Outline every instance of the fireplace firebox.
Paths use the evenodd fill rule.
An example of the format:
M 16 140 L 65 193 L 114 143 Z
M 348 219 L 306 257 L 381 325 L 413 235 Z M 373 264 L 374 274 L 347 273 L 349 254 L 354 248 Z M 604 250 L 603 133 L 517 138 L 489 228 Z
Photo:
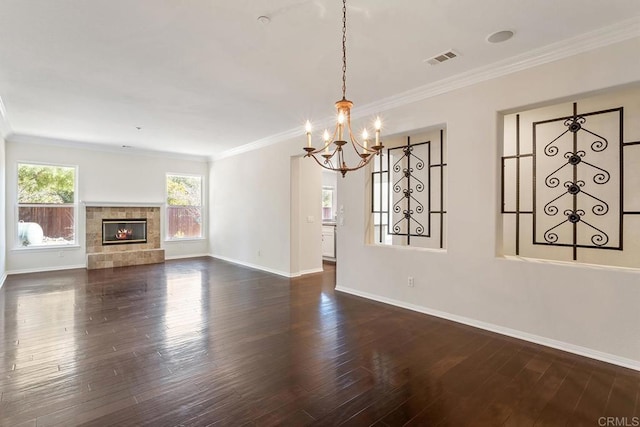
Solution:
M 128 244 L 137 243 L 147 243 L 147 218 L 139 218 L 137 219 L 102 219 L 102 245 Z

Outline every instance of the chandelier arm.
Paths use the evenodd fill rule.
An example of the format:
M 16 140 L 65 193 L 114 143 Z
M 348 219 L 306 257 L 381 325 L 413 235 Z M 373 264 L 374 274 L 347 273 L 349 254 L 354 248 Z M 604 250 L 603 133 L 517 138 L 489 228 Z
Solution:
M 324 168 L 330 170 L 335 170 L 329 159 L 324 159 L 332 166 L 330 167 L 325 164 L 325 161 L 320 161 L 312 152 L 305 157 L 310 157 L 314 159 L 318 164 L 319 165 Z
M 369 164 L 374 156 L 368 156 L 365 158 L 361 158 L 360 162 L 356 166 L 352 167 L 337 167 L 330 161 L 331 157 L 322 161 L 317 158 L 314 153 L 310 153 L 305 156 L 310 157 L 314 159 L 318 165 L 325 169 L 338 172 L 342 172 L 343 176 L 348 172 L 355 171 Z
M 330 146 L 332 143 L 330 142 L 326 144 L 322 146 L 322 147 L 308 153 L 310 155 L 320 154 L 324 152 L 325 152 L 326 148 Z M 331 158 L 336 154 L 337 149 L 333 149 L 333 151 L 331 151 L 331 155 L 328 157 Z
M 373 154 L 377 153 L 378 150 L 377 150 L 373 148 L 366 147 L 360 143 L 356 137 L 355 137 L 351 127 L 351 123 L 349 119 L 347 123 L 347 124 L 350 141 L 353 148 L 356 152 L 356 153 L 360 153 L 360 150 L 364 150 L 367 152 L 365 153 Z

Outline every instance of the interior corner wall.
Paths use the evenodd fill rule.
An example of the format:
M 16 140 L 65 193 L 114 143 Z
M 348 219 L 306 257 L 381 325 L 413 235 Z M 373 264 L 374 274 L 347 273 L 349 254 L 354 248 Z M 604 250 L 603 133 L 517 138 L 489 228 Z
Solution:
M 6 144 L 6 186 L 5 227 L 7 255 L 6 266 L 8 273 L 55 270 L 69 268 L 82 268 L 86 266 L 85 229 L 85 211 L 82 202 L 131 203 L 165 203 L 166 173 L 178 173 L 202 175 L 207 189 L 208 166 L 206 161 L 190 160 L 170 157 L 163 154 L 127 152 L 99 151 L 91 149 L 71 148 L 60 145 L 22 142 L 13 142 L 9 140 Z M 18 247 L 16 230 L 17 180 L 17 162 L 74 165 L 78 165 L 78 212 L 77 239 L 79 246 L 66 248 L 44 248 L 22 249 Z M 209 254 L 206 228 L 203 239 L 179 241 L 163 241 L 162 246 L 165 250 L 165 258 L 178 258 Z M 164 236 L 164 212 L 162 218 Z
M 310 159 L 299 156 L 294 159 L 299 163 L 298 208 L 298 226 L 299 274 L 305 274 L 322 271 L 322 220 L 321 216 L 322 210 L 322 169 Z
M 0 288 L 3 286 L 6 275 L 7 268 L 6 267 L 6 247 L 7 249 L 6 240 L 6 215 L 1 215 L 0 218 Z M 0 212 L 5 212 L 6 188 L 5 182 L 6 168 L 5 141 L 0 134 Z
M 291 233 L 291 157 L 299 154 L 299 144 L 295 141 L 289 144 L 283 143 L 247 152 L 236 156 L 218 159 L 213 164 L 211 178 L 212 185 L 211 246 L 212 256 L 286 276 L 290 276 L 292 272 L 290 259 Z
M 448 167 L 447 251 L 435 251 L 364 244 L 369 208 L 365 202 L 365 171 L 352 172 L 339 181 L 340 220 L 338 246 L 337 285 L 340 290 L 430 313 L 640 369 L 640 311 L 636 309 L 640 296 L 640 276 L 639 271 L 574 264 L 506 259 L 500 255 L 500 178 L 501 114 L 529 106 L 570 99 L 584 94 L 629 84 L 639 84 L 640 62 L 631 52 L 640 52 L 640 39 L 636 38 L 486 81 L 382 112 L 388 134 L 407 132 L 443 123 L 447 126 Z M 212 182 L 223 183 L 215 186 L 212 204 L 217 211 L 212 221 L 215 253 L 276 270 L 289 271 L 290 190 L 290 156 L 299 154 L 304 138 L 300 137 L 237 156 L 216 160 Z M 407 287 L 407 276 L 414 276 L 415 287 Z

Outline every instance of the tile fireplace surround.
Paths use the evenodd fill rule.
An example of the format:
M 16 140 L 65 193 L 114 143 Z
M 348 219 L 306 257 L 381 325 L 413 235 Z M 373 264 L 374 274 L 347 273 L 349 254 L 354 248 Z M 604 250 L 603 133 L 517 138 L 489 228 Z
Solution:
M 87 258 L 87 269 L 97 269 L 136 265 L 160 263 L 164 262 L 165 257 L 164 250 L 160 248 L 160 234 L 161 230 L 160 223 L 160 207 L 112 206 L 92 206 L 86 205 L 86 236 Z M 147 218 L 147 243 L 102 246 L 102 219 L 132 219 L 134 218 Z

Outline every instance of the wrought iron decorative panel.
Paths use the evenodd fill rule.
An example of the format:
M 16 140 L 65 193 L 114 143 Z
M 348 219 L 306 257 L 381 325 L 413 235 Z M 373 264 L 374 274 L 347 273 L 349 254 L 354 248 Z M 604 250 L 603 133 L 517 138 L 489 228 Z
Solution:
M 444 136 L 441 130 L 437 150 L 439 158 L 434 164 L 432 157 L 432 141 L 413 144 L 408 136 L 406 145 L 387 149 L 386 164 L 381 158 L 379 170 L 372 173 L 372 213 L 378 217 L 379 231 L 377 240 L 384 243 L 384 234 L 404 237 L 407 245 L 411 245 L 411 239 L 418 237 L 432 237 L 432 216 L 436 215 L 440 218 L 437 222 L 439 247 L 444 248 L 444 216 L 446 212 L 444 208 L 444 169 L 447 165 L 444 161 Z
M 623 250 L 623 237 L 624 215 L 639 213 L 624 210 L 624 152 L 626 147 L 639 144 L 637 142 L 623 143 L 623 107 L 584 113 L 578 113 L 578 105 L 574 102 L 572 115 L 532 122 L 532 152 L 521 153 L 520 138 L 521 134 L 520 115 L 516 115 L 515 155 L 502 157 L 502 214 L 515 215 L 515 253 L 520 256 L 520 230 L 521 215 L 532 215 L 532 244 L 554 246 L 570 248 L 572 259 L 577 261 L 579 249 L 598 249 Z M 532 210 L 521 209 L 523 204 L 521 179 L 525 178 L 522 173 L 523 162 L 531 162 L 531 180 Z M 515 162 L 515 194 L 514 209 L 506 209 L 507 201 L 505 197 L 505 168 Z

